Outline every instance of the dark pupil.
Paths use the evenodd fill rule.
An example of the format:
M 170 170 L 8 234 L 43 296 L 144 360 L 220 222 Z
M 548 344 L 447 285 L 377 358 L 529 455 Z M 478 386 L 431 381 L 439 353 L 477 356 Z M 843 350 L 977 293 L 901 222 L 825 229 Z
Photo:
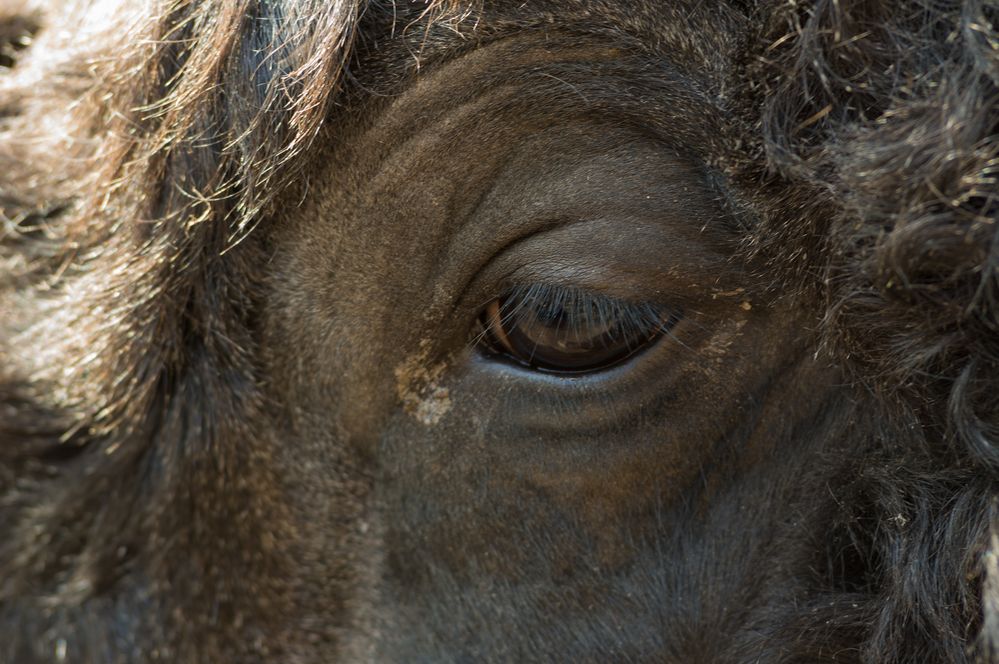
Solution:
M 645 305 L 638 306 L 575 291 L 516 293 L 509 295 L 498 304 L 491 319 L 486 321 L 494 348 L 533 368 L 557 372 L 579 373 L 607 368 L 622 361 L 648 345 L 668 329 L 671 321 L 652 307 Z

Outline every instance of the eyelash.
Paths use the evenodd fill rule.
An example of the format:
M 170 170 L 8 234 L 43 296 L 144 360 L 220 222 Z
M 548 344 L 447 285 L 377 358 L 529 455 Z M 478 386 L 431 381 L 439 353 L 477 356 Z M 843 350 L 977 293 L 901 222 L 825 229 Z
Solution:
M 568 374 L 594 373 L 622 363 L 649 346 L 678 322 L 681 314 L 647 303 L 637 304 L 578 288 L 547 284 L 532 284 L 513 287 L 487 305 L 479 317 L 480 329 L 472 342 L 493 357 L 504 356 L 534 370 Z M 525 338 L 536 343 L 529 355 L 525 348 Z M 545 346 L 539 338 L 544 336 L 556 344 Z
M 645 329 L 652 324 L 658 325 L 662 319 L 662 313 L 659 308 L 647 303 L 635 304 L 575 287 L 546 284 L 532 284 L 512 287 L 501 299 L 508 300 L 521 300 L 521 305 L 511 313 L 513 321 L 523 314 L 523 310 L 536 303 L 545 303 L 546 313 L 551 314 L 568 310 L 572 312 L 591 311 L 595 314 L 595 318 L 600 321 L 622 320 L 622 333 L 633 333 Z M 593 323 L 592 319 L 584 321 L 575 316 L 570 332 L 579 332 L 581 323 Z M 510 322 L 509 318 L 504 318 L 503 323 Z

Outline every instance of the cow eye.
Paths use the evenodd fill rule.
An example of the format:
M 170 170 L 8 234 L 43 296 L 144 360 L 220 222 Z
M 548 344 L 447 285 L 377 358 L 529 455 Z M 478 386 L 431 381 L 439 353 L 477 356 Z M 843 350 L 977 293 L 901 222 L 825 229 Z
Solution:
M 635 304 L 575 288 L 536 285 L 516 288 L 487 304 L 481 318 L 483 332 L 479 338 L 487 353 L 508 358 L 520 364 L 539 371 L 568 374 L 595 372 L 618 365 L 653 344 L 677 322 L 679 315 L 650 304 Z

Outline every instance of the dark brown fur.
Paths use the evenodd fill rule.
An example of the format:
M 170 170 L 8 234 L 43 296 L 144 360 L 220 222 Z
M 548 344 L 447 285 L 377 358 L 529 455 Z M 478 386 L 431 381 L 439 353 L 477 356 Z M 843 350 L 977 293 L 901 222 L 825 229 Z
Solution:
M 0 1 L 0 661 L 310 661 L 382 659 L 524 661 L 591 656 L 596 661 L 937 662 L 996 661 L 994 505 L 999 458 L 999 233 L 996 228 L 999 106 L 999 10 L 984 0 L 874 0 L 495 3 L 205 0 L 157 2 L 151 15 L 130 2 L 81 26 L 88 2 Z M 400 404 L 338 411 L 334 437 L 313 420 L 323 400 L 300 386 L 315 377 L 316 393 L 379 403 L 379 391 L 349 370 L 338 376 L 285 372 L 319 332 L 300 321 L 342 319 L 378 287 L 361 280 L 357 302 L 328 299 L 297 310 L 298 285 L 323 283 L 295 261 L 325 237 L 294 220 L 308 201 L 330 201 L 322 212 L 372 207 L 343 173 L 333 186 L 314 176 L 330 164 L 368 164 L 367 126 L 388 117 L 399 146 L 412 135 L 391 100 L 450 65 L 469 55 L 467 94 L 499 84 L 517 49 L 495 63 L 474 61 L 475 53 L 523 37 L 526 48 L 585 57 L 590 69 L 536 56 L 551 83 L 531 99 L 497 101 L 482 117 L 503 117 L 512 108 L 567 108 L 577 95 L 614 130 L 645 118 L 706 164 L 733 234 L 730 262 L 751 281 L 754 305 L 788 321 L 787 366 L 752 384 L 761 391 L 700 466 L 670 449 L 614 470 L 622 485 L 644 487 L 662 504 L 635 504 L 585 473 L 535 482 L 579 521 L 542 521 L 565 540 L 536 559 L 516 548 L 546 538 L 530 527 L 534 493 L 510 499 L 527 511 L 486 515 L 482 543 L 471 529 L 362 530 L 371 503 L 412 506 L 410 493 L 392 494 L 408 467 L 430 476 L 452 456 L 412 457 L 379 427 L 446 373 L 447 352 L 412 347 L 398 375 Z M 579 583 L 599 600 L 611 576 L 633 603 L 619 613 L 659 625 L 612 642 L 613 628 L 571 612 L 580 596 L 538 600 L 532 593 Z M 365 599 L 368 563 L 377 556 L 424 593 L 411 602 L 432 626 L 426 633 L 374 616 L 384 605 Z M 654 542 L 677 569 L 626 568 L 627 549 L 605 533 L 642 511 L 635 539 Z M 499 587 L 531 588 L 519 596 L 466 599 L 493 546 L 504 558 L 485 575 Z M 659 70 L 615 64 L 621 52 L 646 65 L 666 52 L 687 93 L 660 92 Z M 644 472 L 666 457 L 684 491 L 672 495 Z M 381 360 L 348 343 L 336 353 L 376 375 Z M 563 566 L 542 582 L 517 576 L 539 560 Z M 423 198 L 438 165 L 402 175 Z M 481 143 L 499 151 L 503 130 L 480 123 Z M 592 69 L 621 87 L 587 86 Z M 445 113 L 429 103 L 408 110 L 413 117 Z M 524 611 L 516 631 L 496 618 Z M 455 485 L 454 504 L 477 499 Z M 823 368 L 794 364 L 818 354 Z M 445 500 L 427 488 L 426 506 Z

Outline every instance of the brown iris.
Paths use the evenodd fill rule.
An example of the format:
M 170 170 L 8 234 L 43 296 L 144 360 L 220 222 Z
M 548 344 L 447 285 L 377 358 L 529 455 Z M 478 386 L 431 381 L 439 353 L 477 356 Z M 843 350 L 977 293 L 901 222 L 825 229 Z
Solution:
M 483 314 L 484 339 L 492 352 L 504 355 L 525 366 L 544 371 L 562 373 L 587 373 L 609 368 L 622 362 L 652 344 L 675 323 L 676 317 L 648 304 L 634 304 L 573 288 L 537 285 L 516 289 L 488 304 Z

